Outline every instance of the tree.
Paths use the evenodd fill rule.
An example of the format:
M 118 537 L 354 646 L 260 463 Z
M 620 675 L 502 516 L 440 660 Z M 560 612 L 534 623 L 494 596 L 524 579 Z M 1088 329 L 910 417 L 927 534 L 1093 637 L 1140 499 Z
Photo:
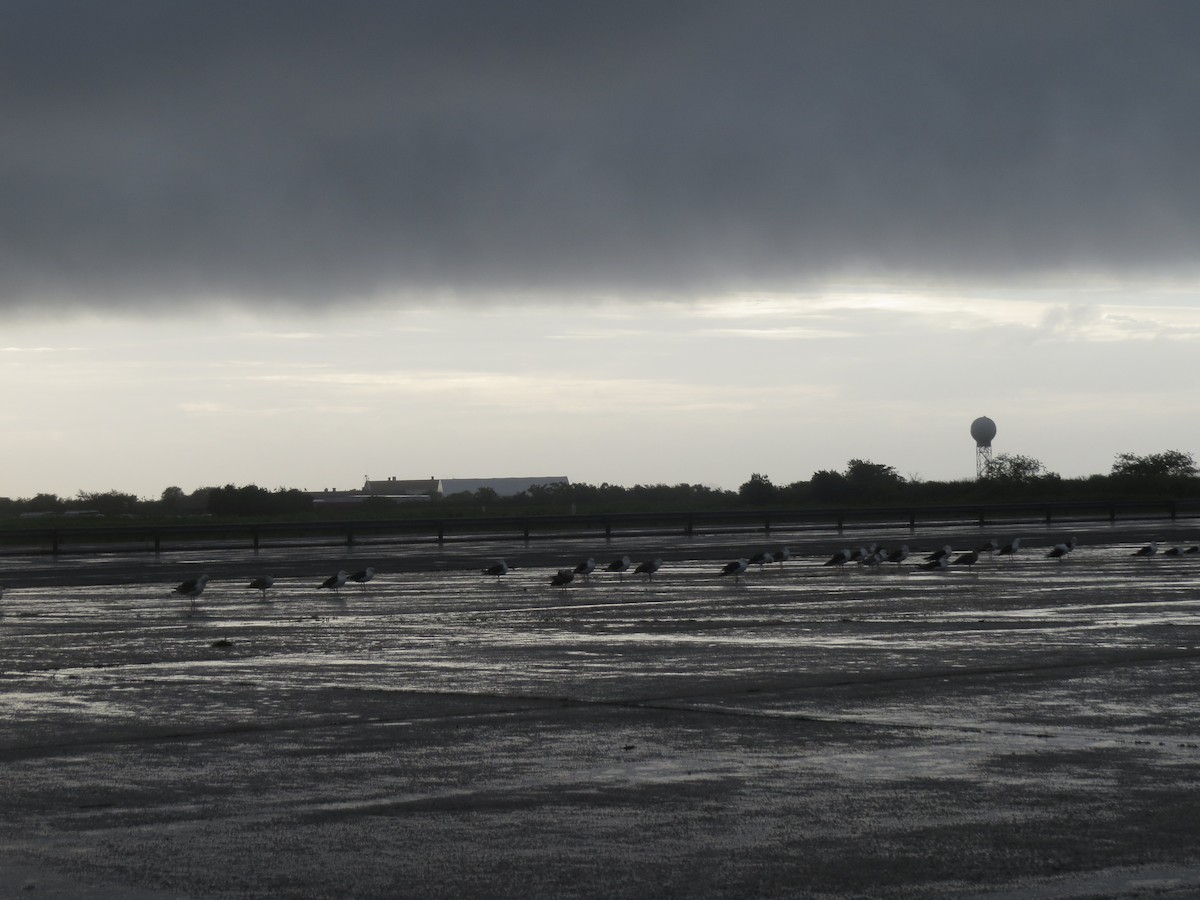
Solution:
M 79 491 L 76 500 L 76 507 L 93 510 L 107 516 L 124 515 L 132 515 L 136 510 L 139 502 L 137 496 L 113 490 L 104 493 Z
M 845 475 L 846 481 L 858 497 L 866 499 L 891 496 L 895 494 L 904 482 L 904 478 L 897 473 L 893 467 L 872 462 L 868 460 L 852 459 L 848 463 Z
M 1192 453 L 1176 450 L 1170 450 L 1159 453 L 1140 456 L 1127 452 L 1117 454 L 1110 474 L 1115 477 L 1188 477 L 1197 475 L 1200 471 L 1197 466 Z
M 825 470 L 815 472 L 811 478 L 812 498 L 818 502 L 839 503 L 854 501 L 875 501 L 895 497 L 906 480 L 896 472 L 894 467 L 860 459 L 850 459 L 844 472 Z
M 1002 453 L 988 460 L 984 468 L 982 476 L 985 480 L 1021 484 L 1032 484 L 1052 480 L 1060 480 L 1060 475 L 1049 471 L 1038 459 L 1018 454 L 1006 454 Z
M 65 506 L 64 502 L 56 494 L 40 493 L 24 503 L 25 511 L 32 512 L 61 512 Z
M 179 510 L 183 504 L 186 497 L 185 493 L 182 488 L 175 486 L 169 486 L 162 491 L 160 499 L 163 507 L 166 511 L 174 513 Z
M 769 505 L 775 502 L 777 495 L 776 488 L 772 485 L 768 476 L 754 473 L 749 480 L 741 485 L 738 490 L 739 498 L 742 503 L 753 506 Z
M 811 481 L 811 489 L 813 500 L 824 503 L 840 503 L 848 499 L 852 490 L 843 474 L 833 470 L 819 470 L 813 474 Z

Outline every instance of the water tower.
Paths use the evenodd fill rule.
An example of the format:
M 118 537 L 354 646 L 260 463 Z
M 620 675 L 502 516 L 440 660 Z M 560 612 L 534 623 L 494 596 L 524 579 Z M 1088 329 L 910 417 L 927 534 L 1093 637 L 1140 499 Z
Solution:
M 976 470 L 977 478 L 982 477 L 992 457 L 991 443 L 997 432 L 996 424 L 989 417 L 983 416 L 974 420 L 971 425 L 970 432 L 976 443 Z

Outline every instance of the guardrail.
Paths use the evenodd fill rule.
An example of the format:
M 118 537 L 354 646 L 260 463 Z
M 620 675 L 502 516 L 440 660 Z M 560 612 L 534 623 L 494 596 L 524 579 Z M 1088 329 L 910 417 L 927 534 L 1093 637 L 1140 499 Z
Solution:
M 1069 521 L 1115 523 L 1122 518 L 1200 518 L 1200 500 L 1105 501 L 870 507 L 746 510 L 664 513 L 620 513 L 486 517 L 458 517 L 288 523 L 195 522 L 163 525 L 61 525 L 0 529 L 0 551 L 58 555 L 73 552 L 154 552 L 202 548 L 223 549 L 275 547 L 421 543 L 443 545 L 449 542 L 487 539 L 532 541 L 546 538 L 631 537 L 652 535 L 683 536 L 745 532 L 800 531 L 905 528 L 942 526 L 1037 523 L 1048 526 Z

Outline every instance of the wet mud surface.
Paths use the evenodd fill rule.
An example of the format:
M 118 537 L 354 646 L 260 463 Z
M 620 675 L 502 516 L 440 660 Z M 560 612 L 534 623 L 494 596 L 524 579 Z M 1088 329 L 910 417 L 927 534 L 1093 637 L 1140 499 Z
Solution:
M 78 561 L 59 566 L 6 564 L 0 626 L 0 897 L 127 897 L 1057 897 L 1194 896 L 1200 892 L 1200 557 L 1135 559 L 1135 544 L 1101 532 L 1060 563 L 1043 555 L 1059 535 L 1031 535 L 1017 556 L 940 573 L 895 566 L 823 568 L 824 546 L 800 548 L 785 566 L 753 567 L 736 581 L 717 575 L 725 548 L 650 548 L 670 558 L 653 580 L 600 572 L 559 589 L 548 584 L 555 567 L 618 550 L 544 546 L 499 580 L 479 574 L 502 547 L 440 559 L 376 559 L 377 578 L 334 594 L 315 588 L 329 563 L 295 554 L 267 560 L 225 555 L 149 562 Z M 194 605 L 170 588 L 202 567 L 213 579 Z M 244 584 L 267 565 L 277 581 L 264 600 Z M 917 550 L 943 543 L 904 537 Z

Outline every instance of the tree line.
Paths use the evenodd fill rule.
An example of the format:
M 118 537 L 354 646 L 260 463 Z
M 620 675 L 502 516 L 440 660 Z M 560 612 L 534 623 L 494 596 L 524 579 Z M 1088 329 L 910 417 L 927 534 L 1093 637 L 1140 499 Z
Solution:
M 1146 455 L 1118 453 L 1108 474 L 1066 479 L 1048 469 L 1037 459 L 1017 454 L 999 454 L 988 461 L 981 478 L 939 482 L 902 476 L 892 466 L 859 459 L 850 460 L 843 471 L 820 470 L 808 480 L 776 486 L 766 474 L 754 473 L 734 491 L 697 484 L 597 485 L 583 483 L 536 486 L 515 497 L 500 497 L 491 489 L 432 498 L 426 503 L 400 503 L 374 497 L 346 509 L 316 508 L 310 493 L 290 488 L 267 489 L 256 485 L 205 487 L 188 493 L 176 486 L 167 487 L 156 500 L 117 491 L 79 493 L 72 499 L 44 493 L 28 499 L 0 499 L 0 517 L 40 516 L 163 517 L 206 515 L 217 517 L 376 516 L 514 514 L 698 511 L 749 508 L 873 505 L 924 505 L 1031 500 L 1100 500 L 1126 498 L 1181 499 L 1200 497 L 1200 470 L 1190 452 L 1172 450 Z

